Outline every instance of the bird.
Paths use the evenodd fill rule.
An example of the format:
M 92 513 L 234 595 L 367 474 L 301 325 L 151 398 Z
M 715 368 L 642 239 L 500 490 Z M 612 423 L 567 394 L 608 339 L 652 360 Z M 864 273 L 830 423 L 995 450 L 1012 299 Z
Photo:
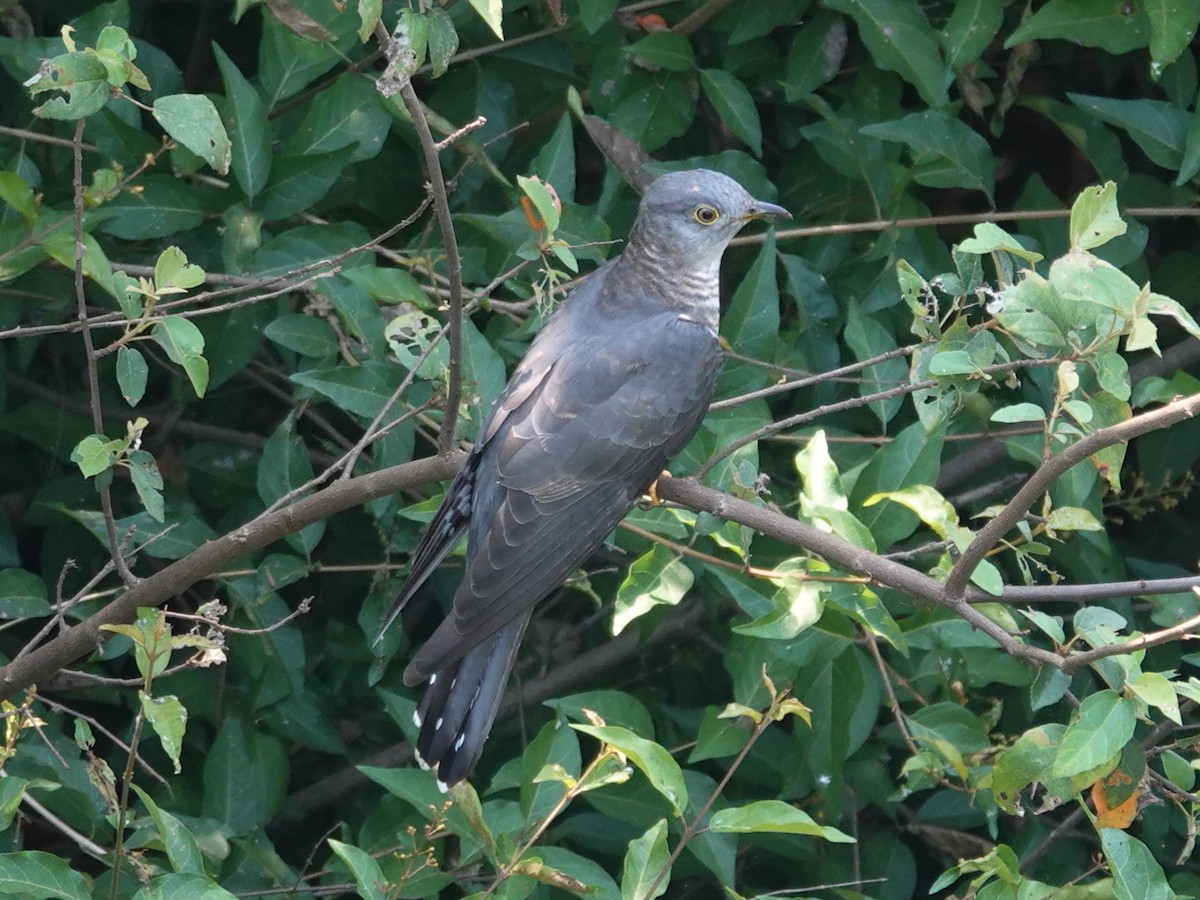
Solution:
M 443 790 L 469 776 L 479 760 L 533 609 L 588 560 L 698 430 L 714 394 L 723 356 L 719 336 L 719 265 L 730 240 L 752 219 L 791 217 L 783 207 L 754 199 L 736 180 L 714 170 L 696 169 L 663 174 L 646 187 L 624 251 L 582 280 L 553 312 L 514 371 L 413 554 L 407 578 L 381 622 L 380 638 L 464 534 L 468 535 L 464 571 L 449 614 L 408 663 L 402 678 L 407 687 L 426 686 L 413 718 L 418 728 L 417 761 L 434 772 Z

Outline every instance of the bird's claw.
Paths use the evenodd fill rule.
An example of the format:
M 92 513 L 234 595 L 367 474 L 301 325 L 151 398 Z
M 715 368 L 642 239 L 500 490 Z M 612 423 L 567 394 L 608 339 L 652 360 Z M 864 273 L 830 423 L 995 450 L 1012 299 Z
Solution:
M 663 470 L 655 481 L 651 483 L 639 504 L 643 509 L 650 509 L 664 505 L 665 501 L 658 495 L 657 488 L 659 480 L 672 477 L 669 471 Z

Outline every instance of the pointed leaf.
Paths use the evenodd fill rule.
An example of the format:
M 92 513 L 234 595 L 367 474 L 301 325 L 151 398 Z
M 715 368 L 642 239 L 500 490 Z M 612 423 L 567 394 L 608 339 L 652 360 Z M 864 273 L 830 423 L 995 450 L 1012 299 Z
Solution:
M 220 174 L 228 173 L 231 161 L 232 146 L 216 107 L 208 97 L 202 95 L 178 94 L 161 97 L 155 100 L 152 111 L 155 118 L 172 138 L 204 160 Z

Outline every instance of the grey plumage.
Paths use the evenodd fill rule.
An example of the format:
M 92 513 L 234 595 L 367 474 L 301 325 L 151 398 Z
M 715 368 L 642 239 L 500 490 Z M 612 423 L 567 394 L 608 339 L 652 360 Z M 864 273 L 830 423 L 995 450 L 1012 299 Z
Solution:
M 588 559 L 700 425 L 713 394 L 722 358 L 717 336 L 719 263 L 729 240 L 752 218 L 788 215 L 782 208 L 755 200 L 734 180 L 710 170 L 694 170 L 661 176 L 646 191 L 625 252 L 583 280 L 548 321 L 513 374 L 466 463 L 453 482 L 414 555 L 408 578 L 385 618 L 384 630 L 466 531 L 468 538 L 465 572 L 450 613 L 405 669 L 405 684 L 429 683 L 418 710 L 418 756 L 448 785 L 466 777 L 479 758 L 533 608 Z

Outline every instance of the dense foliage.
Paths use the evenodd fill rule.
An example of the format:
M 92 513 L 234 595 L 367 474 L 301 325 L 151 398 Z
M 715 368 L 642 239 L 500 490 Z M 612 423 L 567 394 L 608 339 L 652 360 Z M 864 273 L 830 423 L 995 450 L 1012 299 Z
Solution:
M 40 897 L 564 895 L 634 898 L 834 892 L 894 899 L 946 888 L 983 897 L 1196 895 L 1200 876 L 1190 859 L 1200 815 L 1194 723 L 1200 688 L 1186 638 L 1200 628 L 1193 469 L 1200 454 L 1196 194 L 1200 155 L 1195 3 L 1168 1 L 652 0 L 617 9 L 617 0 L 235 0 L 3 0 L 0 7 L 0 419 L 0 645 L 5 742 L 0 790 L 0 892 Z M 704 165 L 793 212 L 796 226 L 742 237 L 725 257 L 727 365 L 712 412 L 669 482 L 536 617 L 479 773 L 445 797 L 410 760 L 415 694 L 401 685 L 402 662 L 437 619 L 457 580 L 451 559 L 396 630 L 375 646 L 379 619 L 449 475 L 539 324 L 575 278 L 620 248 L 647 173 Z

